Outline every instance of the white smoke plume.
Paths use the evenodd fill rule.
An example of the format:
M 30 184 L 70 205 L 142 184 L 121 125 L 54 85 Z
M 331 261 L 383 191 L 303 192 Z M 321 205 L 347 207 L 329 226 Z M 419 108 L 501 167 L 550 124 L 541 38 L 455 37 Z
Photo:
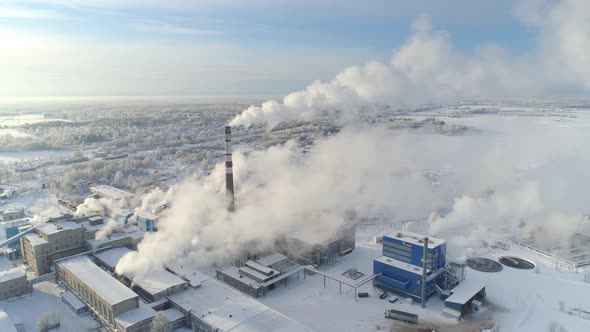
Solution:
M 352 127 L 332 138 L 319 142 L 313 151 L 303 160 L 292 142 L 280 147 L 273 147 L 266 151 L 254 152 L 246 156 L 235 152 L 234 163 L 239 166 L 235 170 L 237 208 L 233 214 L 225 210 L 224 169 L 222 164 L 217 165 L 210 176 L 185 182 L 176 188 L 168 213 L 159 219 L 158 232 L 146 234 L 137 251 L 123 258 L 117 267 L 119 273 L 143 273 L 168 261 L 190 256 L 200 264 L 217 263 L 232 257 L 254 241 L 264 248 L 271 248 L 278 237 L 299 232 L 306 238 L 319 241 L 326 240 L 354 215 L 377 219 L 387 215 L 408 218 L 437 207 L 439 200 L 429 189 L 430 184 L 419 169 L 412 169 L 412 149 L 404 147 L 404 138 L 382 128 L 369 130 Z
M 78 206 L 74 216 L 84 216 L 101 215 L 106 221 L 106 225 L 101 228 L 96 234 L 96 239 L 100 241 L 116 231 L 120 230 L 122 226 L 119 219 L 126 214 L 126 202 L 104 198 L 98 198 L 88 197 L 83 203 Z
M 266 123 L 271 128 L 281 122 L 295 119 L 308 120 L 324 114 L 336 114 L 346 119 L 375 108 L 374 105 L 388 105 L 397 108 L 413 107 L 428 103 L 453 102 L 461 99 L 535 97 L 547 91 L 558 91 L 565 86 L 590 91 L 590 72 L 587 56 L 590 52 L 590 3 L 585 0 L 567 0 L 556 2 L 528 0 L 520 2 L 515 11 L 518 18 L 525 24 L 535 28 L 539 35 L 539 45 L 532 53 L 520 56 L 512 55 L 500 46 L 492 44 L 483 45 L 475 50 L 473 55 L 465 55 L 455 49 L 448 33 L 433 29 L 427 18 L 420 18 L 413 24 L 413 35 L 394 53 L 389 63 L 371 62 L 363 66 L 354 66 L 346 69 L 329 82 L 315 81 L 302 91 L 292 93 L 284 97 L 282 101 L 269 100 L 258 106 L 251 106 L 233 119 L 229 124 L 234 126 Z

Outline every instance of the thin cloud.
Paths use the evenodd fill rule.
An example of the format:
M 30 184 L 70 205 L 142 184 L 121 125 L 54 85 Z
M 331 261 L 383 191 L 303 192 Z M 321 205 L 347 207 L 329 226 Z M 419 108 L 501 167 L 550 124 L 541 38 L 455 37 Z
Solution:
M 9 6 L 0 5 L 0 18 L 30 19 L 57 19 L 64 18 L 64 15 L 53 11 L 33 9 L 21 7 Z
M 169 34 L 194 35 L 206 35 L 217 34 L 221 32 L 217 30 L 205 29 L 200 29 L 167 23 L 163 22 L 151 21 L 149 22 L 141 22 L 130 25 L 133 29 L 141 31 Z

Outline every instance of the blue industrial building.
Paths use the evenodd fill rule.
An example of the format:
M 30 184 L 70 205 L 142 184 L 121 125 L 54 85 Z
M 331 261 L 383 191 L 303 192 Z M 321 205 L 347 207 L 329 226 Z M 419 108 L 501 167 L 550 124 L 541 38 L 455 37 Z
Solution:
M 422 260 L 424 252 L 424 236 L 415 233 L 404 231 L 397 231 L 383 237 L 383 256 L 374 260 L 374 274 L 378 275 L 374 280 L 374 285 L 379 288 L 388 291 L 420 301 L 421 297 L 423 267 Z M 439 239 L 429 237 L 428 241 L 427 258 L 426 297 L 427 299 L 436 293 L 436 286 L 438 279 L 444 270 L 446 265 L 446 241 Z
M 150 213 L 144 212 L 145 213 L 138 214 L 137 217 L 137 223 L 140 228 L 146 232 L 154 232 L 158 231 L 157 226 L 158 217 L 155 215 Z
M 20 219 L 3 222 L 1 225 L 4 230 L 4 236 L 6 240 L 16 235 L 20 232 L 19 227 L 30 225 L 30 222 L 28 218 L 23 218 L 25 219 Z M 15 241 L 6 245 L 10 248 L 20 248 L 19 241 Z

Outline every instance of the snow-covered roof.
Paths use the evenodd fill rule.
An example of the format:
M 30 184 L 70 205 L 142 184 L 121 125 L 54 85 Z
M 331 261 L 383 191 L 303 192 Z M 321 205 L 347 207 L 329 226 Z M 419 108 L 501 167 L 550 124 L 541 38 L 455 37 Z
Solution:
M 24 219 L 20 219 L 5 221 L 1 223 L 4 227 L 8 228 L 13 227 L 18 227 L 31 224 L 29 218 L 22 218 Z
M 95 255 L 95 257 L 106 265 L 109 269 L 114 270 L 119 260 L 126 254 L 132 251 L 132 250 L 126 247 L 119 247 L 103 251 Z
M 45 244 L 49 243 L 48 242 L 48 241 L 41 237 L 36 233 L 29 233 L 31 234 L 26 234 L 25 237 L 29 242 L 32 246 L 37 246 Z
M 210 278 L 196 269 L 190 266 L 186 266 L 178 262 L 170 262 L 165 265 L 169 270 L 173 271 L 174 274 L 182 278 L 189 280 L 189 284 L 193 287 L 197 287 L 201 285 L 205 281 Z
M 2 271 L 0 271 L 0 283 L 1 283 L 19 278 L 23 277 L 27 277 L 25 271 L 20 268 L 13 268 L 8 270 Z
M 218 280 L 211 279 L 204 282 L 200 288 L 192 289 L 170 296 L 170 300 L 186 310 L 192 309 L 190 313 L 214 328 L 223 331 L 279 331 L 283 332 L 298 331 L 310 331 L 309 329 L 288 317 L 279 313 L 259 302 L 244 295 L 222 284 Z
M 170 288 L 184 284 L 187 282 L 162 268 L 160 268 L 140 278 L 135 278 L 134 283 L 150 294 L 155 295 Z M 95 256 L 110 268 L 114 270 L 119 260 L 126 254 L 132 251 L 132 250 L 125 247 L 117 247 L 119 248 L 110 249 L 97 254 Z
M 406 271 L 416 274 L 421 275 L 422 275 L 422 268 L 414 265 L 397 260 L 389 257 L 383 256 L 382 256 L 374 260 Z M 428 273 L 431 270 L 427 270 Z
M 8 315 L 4 310 L 0 309 L 0 331 L 5 332 L 17 332 L 17 330 L 14 325 L 14 324 L 11 320 Z
M 169 322 L 174 322 L 178 320 L 182 319 L 186 316 L 185 315 L 181 313 L 181 312 L 174 308 L 170 308 L 160 312 L 166 317 Z
M 464 304 L 476 295 L 480 291 L 485 288 L 485 283 L 481 281 L 466 279 L 457 286 L 451 290 L 452 295 L 447 298 L 444 302 L 449 302 L 461 304 Z
M 106 185 L 97 185 L 99 186 L 94 186 L 89 189 L 94 193 L 104 197 L 116 200 L 128 198 L 135 196 L 134 194 L 114 187 Z
M 87 306 L 72 292 L 68 291 L 65 292 L 61 294 L 61 295 L 64 300 L 72 306 L 75 310 L 79 310 Z
M 123 301 L 137 297 L 137 295 L 91 261 L 88 256 L 78 256 L 58 262 L 58 265 L 62 268 L 67 270 L 74 274 L 79 279 L 112 306 Z
M 36 227 L 38 231 L 43 233 L 47 235 L 55 234 L 65 230 L 70 230 L 83 228 L 81 225 L 71 221 L 58 221 L 56 222 L 50 222 L 41 224 Z
M 120 315 L 115 318 L 116 322 L 126 329 L 134 325 L 155 317 L 157 311 L 148 306 L 140 306 L 140 307 L 126 312 Z
M 142 278 L 138 278 L 134 279 L 134 283 L 149 293 L 153 295 L 157 294 L 173 287 L 182 285 L 187 283 L 173 274 L 167 271 L 162 268 L 160 268 L 152 272 L 151 272 Z
M 282 261 L 288 259 L 287 257 L 279 253 L 273 253 L 273 254 L 265 256 L 255 261 L 267 267 Z
M 415 233 L 403 230 L 398 230 L 385 235 L 383 236 L 386 237 L 401 240 L 405 242 L 413 244 L 423 246 L 424 242 L 423 240 L 425 236 L 420 234 Z M 440 239 L 434 237 L 428 236 L 429 242 L 429 248 L 433 248 L 446 243 L 446 240 Z

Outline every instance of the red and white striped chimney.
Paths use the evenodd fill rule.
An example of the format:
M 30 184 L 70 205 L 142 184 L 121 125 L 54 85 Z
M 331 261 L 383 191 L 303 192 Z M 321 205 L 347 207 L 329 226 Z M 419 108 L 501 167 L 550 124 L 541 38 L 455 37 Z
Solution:
M 227 208 L 229 212 L 233 212 L 235 209 L 234 193 L 233 174 L 232 152 L 231 149 L 231 127 L 226 125 L 225 130 L 225 156 L 226 178 L 226 192 Z

